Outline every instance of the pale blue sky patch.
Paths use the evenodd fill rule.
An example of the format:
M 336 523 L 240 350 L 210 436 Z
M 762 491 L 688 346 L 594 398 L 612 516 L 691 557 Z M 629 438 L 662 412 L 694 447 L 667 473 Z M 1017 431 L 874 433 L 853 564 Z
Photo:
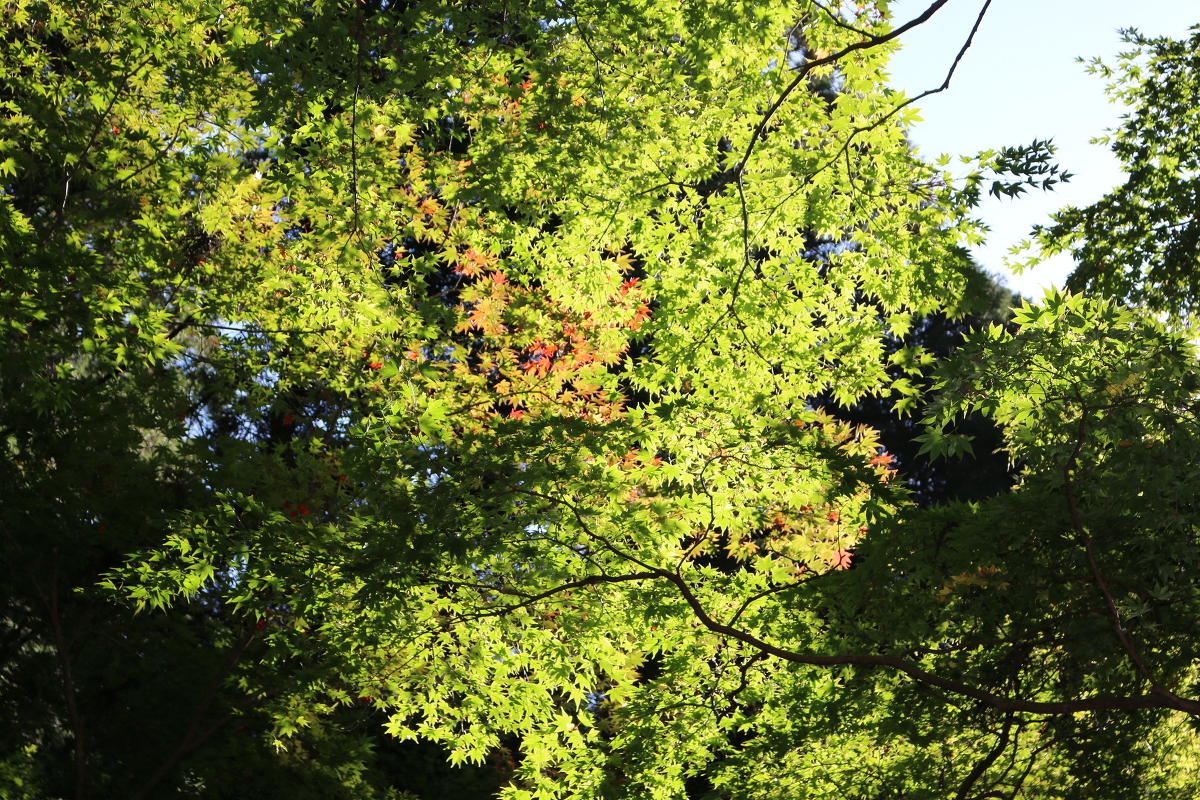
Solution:
M 975 256 L 987 270 L 1007 276 L 1010 287 L 1030 297 L 1041 297 L 1041 287 L 1061 283 L 1073 266 L 1068 256 L 1060 256 L 1022 275 L 1012 276 L 1004 266 L 1004 257 L 1012 244 L 1027 237 L 1032 226 L 1048 222 L 1050 213 L 1065 205 L 1087 206 L 1124 180 L 1117 161 L 1104 146 L 1089 144 L 1090 139 L 1119 124 L 1122 108 L 1107 101 L 1102 78 L 1088 74 L 1075 57 L 1098 57 L 1114 65 L 1116 54 L 1131 48 L 1120 41 L 1119 28 L 1136 28 L 1145 35 L 1183 38 L 1191 25 L 1200 24 L 1200 0 L 1136 3 L 1125 0 L 993 0 L 981 27 L 955 74 L 950 89 L 919 102 L 921 118 L 910 134 L 923 155 L 930 160 L 945 152 L 955 156 L 1050 138 L 1058 148 L 1057 162 L 1074 175 L 1069 183 L 1056 186 L 1054 192 L 1031 191 L 1016 200 L 986 198 L 977 215 L 993 229 L 987 246 L 975 249 Z M 951 0 L 931 20 L 900 37 L 904 47 L 891 61 L 894 84 L 911 97 L 940 84 L 983 4 L 983 0 Z M 890 4 L 898 24 L 920 14 L 931 0 L 899 0 Z

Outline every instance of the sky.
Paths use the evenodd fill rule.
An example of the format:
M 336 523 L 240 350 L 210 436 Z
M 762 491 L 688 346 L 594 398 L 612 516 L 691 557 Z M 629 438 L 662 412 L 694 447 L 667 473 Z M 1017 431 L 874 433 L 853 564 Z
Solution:
M 1027 237 L 1032 225 L 1048 222 L 1050 214 L 1064 205 L 1087 206 L 1124 181 L 1119 164 L 1105 146 L 1090 144 L 1090 140 L 1119 125 L 1122 107 L 1107 101 L 1104 78 L 1088 74 L 1076 57 L 1099 58 L 1115 66 L 1115 54 L 1131 48 L 1120 40 L 1118 28 L 1135 28 L 1145 35 L 1183 38 L 1191 25 L 1200 24 L 1200 0 L 1160 0 L 1154 3 L 1124 0 L 992 0 L 980 29 L 954 75 L 949 89 L 918 102 L 922 119 L 909 134 L 926 159 L 942 154 L 965 155 L 1009 145 L 1029 144 L 1034 139 L 1051 139 L 1058 148 L 1056 160 L 1075 177 L 1048 193 L 1032 190 L 1015 200 L 988 198 L 976 215 L 992 228 L 987 246 L 975 250 L 976 259 L 989 271 L 1005 277 L 1012 288 L 1035 299 L 1051 284 L 1060 285 L 1073 266 L 1069 256 L 1059 256 L 1021 275 L 1012 275 L 1003 262 L 1011 245 Z M 985 0 L 950 0 L 930 21 L 902 35 L 903 48 L 891 61 L 892 82 L 910 96 L 940 85 Z M 898 25 L 920 14 L 933 0 L 900 0 L 890 5 Z

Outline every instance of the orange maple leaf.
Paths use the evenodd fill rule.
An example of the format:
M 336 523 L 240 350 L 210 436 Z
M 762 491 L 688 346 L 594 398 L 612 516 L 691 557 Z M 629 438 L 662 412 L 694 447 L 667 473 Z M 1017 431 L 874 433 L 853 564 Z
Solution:
M 834 570 L 848 570 L 852 564 L 853 555 L 851 551 L 843 549 L 839 549 L 834 552 L 831 564 Z
M 887 467 L 896 461 L 895 457 L 885 451 L 878 454 L 869 460 L 868 463 L 871 466 L 882 466 Z

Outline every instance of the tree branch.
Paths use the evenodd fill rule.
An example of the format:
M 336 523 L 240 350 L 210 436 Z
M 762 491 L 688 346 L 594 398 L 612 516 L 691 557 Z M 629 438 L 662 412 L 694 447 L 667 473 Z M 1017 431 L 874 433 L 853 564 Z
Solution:
M 964 780 L 955 796 L 955 800 L 966 800 L 970 791 L 983 775 L 1001 755 L 1008 744 L 1009 732 L 1013 722 L 1013 714 L 1009 712 L 1006 717 L 995 747 L 981 760 L 976 764 Z
M 742 222 L 743 264 L 732 289 L 728 312 L 720 317 L 705 334 L 704 339 L 730 314 L 737 316 L 735 304 L 740 291 L 740 287 L 750 263 L 749 218 L 743 179 L 746 167 L 757 143 L 771 120 L 787 98 L 807 77 L 812 69 L 838 60 L 851 52 L 876 46 L 892 39 L 925 22 L 944 5 L 946 0 L 937 0 L 923 14 L 888 34 L 869 38 L 828 56 L 804 64 L 795 78 L 768 109 L 754 131 L 741 160 L 735 170 Z M 947 90 L 959 64 L 972 43 L 992 0 L 985 1 L 966 40 L 958 52 L 940 87 L 928 90 L 893 107 L 887 114 L 868 125 L 854 128 L 846 138 L 841 147 L 826 163 L 818 167 L 808 176 L 809 180 L 835 163 L 848 149 L 858 135 L 873 130 L 895 116 L 903 108 L 926 97 Z
M 1074 528 L 1084 548 L 1090 569 L 1097 586 L 1103 595 L 1113 622 L 1113 628 L 1117 636 L 1136 668 L 1151 685 L 1154 692 L 1174 697 L 1172 693 L 1159 683 L 1144 663 L 1135 645 L 1127 634 L 1113 596 L 1101 573 L 1094 551 L 1092 540 L 1081 520 L 1076 499 L 1072 474 L 1077 463 L 1077 459 L 1086 437 L 1086 424 L 1091 410 L 1085 406 L 1081 414 L 1074 449 L 1062 469 L 1068 502 Z
M 721 624 L 711 617 L 683 579 L 665 570 L 658 570 L 658 576 L 675 585 L 697 619 L 709 630 L 735 639 L 788 662 L 819 666 L 856 665 L 890 667 L 920 682 L 975 699 L 1003 711 L 1036 713 L 1057 715 L 1097 710 L 1127 710 L 1147 708 L 1168 708 L 1200 716 L 1200 703 L 1161 693 L 1127 697 L 1103 697 L 1051 702 L 1032 701 L 1000 695 L 972 685 L 938 676 L 902 658 L 891 656 L 856 654 L 814 655 L 787 650 L 768 643 L 749 633 Z
M 658 576 L 653 572 L 642 572 L 616 576 L 594 575 L 560 585 L 548 590 L 533 594 L 505 588 L 473 583 L 435 579 L 433 583 L 446 586 L 484 590 L 523 598 L 521 602 L 509 604 L 502 607 L 467 615 L 473 618 L 502 615 L 520 608 L 526 607 L 553 596 L 572 589 L 586 587 L 604 583 L 614 583 L 652 579 Z
M 75 770 L 75 797 L 79 800 L 84 800 L 87 795 L 87 784 L 86 743 L 84 719 L 78 710 L 67 644 L 64 640 L 59 613 L 57 586 L 57 565 L 58 547 L 52 549 L 50 588 L 49 598 L 44 594 L 37 582 L 33 581 L 35 589 L 45 605 L 49 614 L 55 643 L 55 649 L 61 675 L 66 705 L 74 742 Z
M 189 725 L 177 746 L 142 785 L 138 790 L 131 795 L 131 800 L 143 800 L 179 762 L 185 756 L 197 748 L 232 717 L 233 711 L 228 712 L 202 732 L 197 735 L 200 725 L 221 685 L 227 677 L 255 636 L 255 630 L 252 627 L 233 650 L 222 667 L 210 683 L 205 694 L 197 708 Z M 246 698 L 241 707 L 250 702 L 253 698 Z
M 778 110 L 788 98 L 807 78 L 810 73 L 816 68 L 833 63 L 853 52 L 874 47 L 894 39 L 929 20 L 949 0 L 935 0 L 922 14 L 887 34 L 880 36 L 869 36 L 866 40 L 855 43 L 827 56 L 808 61 L 798 69 L 798 74 L 766 111 L 753 132 L 749 143 L 737 168 L 739 182 L 757 143 Z
M 1038 701 L 1009 697 L 972 685 L 937 675 L 904 658 L 884 655 L 850 654 L 819 655 L 788 650 L 774 645 L 747 632 L 719 622 L 712 618 L 684 578 L 673 571 L 659 568 L 623 551 L 607 539 L 591 529 L 580 510 L 568 501 L 531 490 L 516 490 L 564 507 L 570 511 L 585 534 L 599 542 L 614 555 L 638 565 L 673 585 L 690 608 L 694 617 L 710 631 L 740 641 L 764 653 L 792 663 L 829 667 L 844 665 L 884 667 L 898 671 L 919 682 L 974 699 L 1002 711 L 1058 715 L 1100 710 L 1130 710 L 1152 708 L 1173 709 L 1200 717 L 1200 702 L 1185 699 L 1162 689 L 1147 695 L 1117 697 L 1098 697 L 1059 701 Z

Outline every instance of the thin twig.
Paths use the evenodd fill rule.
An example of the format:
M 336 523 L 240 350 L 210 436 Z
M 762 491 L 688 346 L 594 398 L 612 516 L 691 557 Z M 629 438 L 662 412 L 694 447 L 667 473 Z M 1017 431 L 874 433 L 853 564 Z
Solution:
M 38 246 L 43 246 L 64 222 L 66 214 L 66 206 L 69 195 L 69 187 L 71 182 L 85 163 L 88 154 L 94 145 L 99 134 L 106 123 L 109 115 L 131 79 L 155 57 L 153 53 L 149 55 L 122 79 L 109 102 L 93 127 L 88 139 L 73 168 L 66 172 L 64 186 L 64 191 L 58 216 L 39 240 Z
M 441 585 L 482 590 L 523 598 L 521 602 L 508 604 L 485 611 L 462 615 L 471 618 L 481 618 L 491 616 L 501 616 L 510 612 L 533 605 L 540 601 L 571 590 L 606 583 L 616 583 L 652 579 L 658 576 L 653 572 L 642 572 L 616 576 L 598 575 L 589 576 L 579 580 L 568 582 L 536 594 L 532 594 L 506 588 L 473 583 L 435 579 L 433 582 Z

